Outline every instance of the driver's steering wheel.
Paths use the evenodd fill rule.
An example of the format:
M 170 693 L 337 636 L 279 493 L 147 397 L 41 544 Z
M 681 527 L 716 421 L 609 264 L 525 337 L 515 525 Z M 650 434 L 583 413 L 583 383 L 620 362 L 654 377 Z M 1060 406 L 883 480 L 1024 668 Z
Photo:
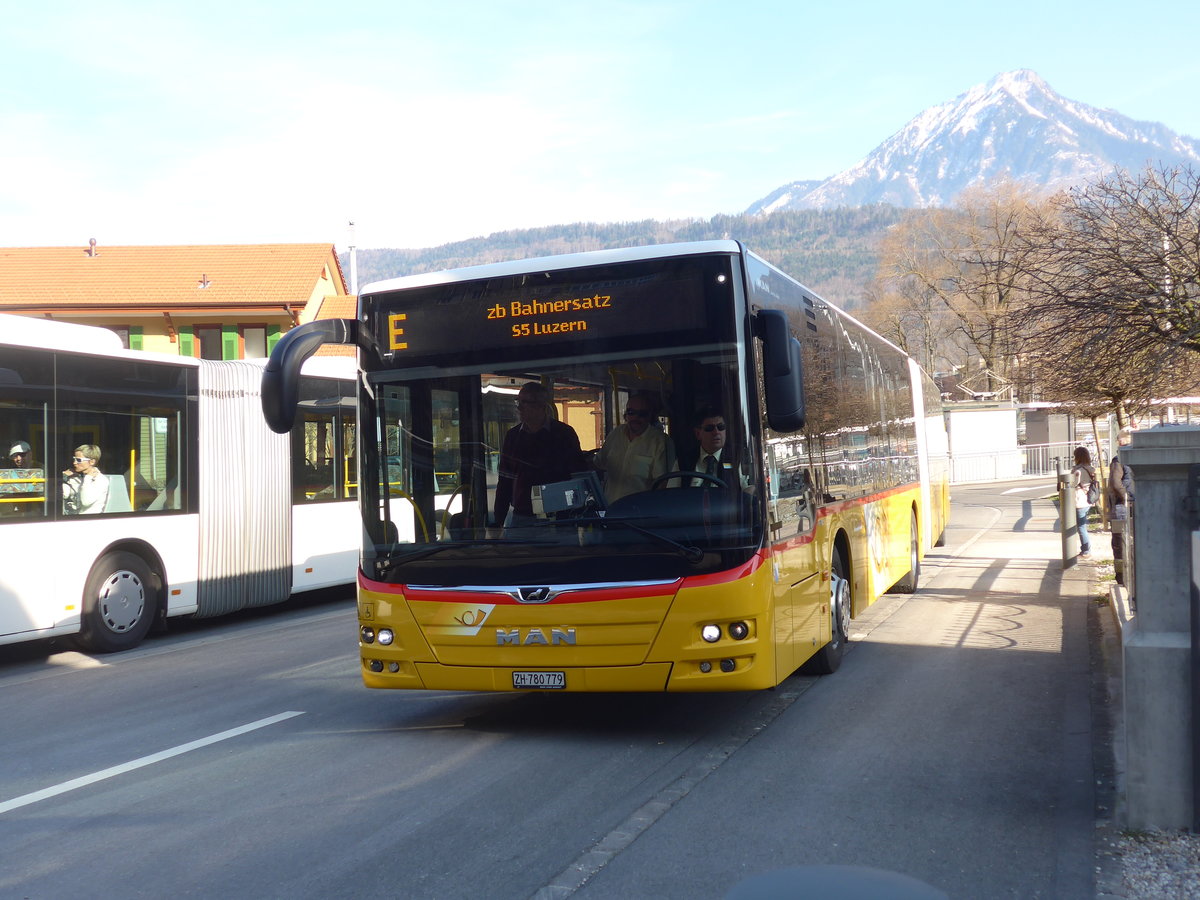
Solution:
M 675 471 L 659 476 L 653 480 L 650 489 L 655 490 L 659 489 L 669 481 L 678 478 L 700 478 L 710 482 L 714 485 L 722 488 L 726 487 L 725 482 L 713 475 L 708 473 L 696 471 Z

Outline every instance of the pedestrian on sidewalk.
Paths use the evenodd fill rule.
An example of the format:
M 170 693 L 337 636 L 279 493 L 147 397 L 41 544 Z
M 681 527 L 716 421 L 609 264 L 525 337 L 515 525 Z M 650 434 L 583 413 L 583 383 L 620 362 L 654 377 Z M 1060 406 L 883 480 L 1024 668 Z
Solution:
M 1111 512 L 1112 546 L 1115 568 L 1115 576 L 1118 584 L 1124 585 L 1125 529 L 1129 527 L 1129 504 L 1134 500 L 1133 487 L 1133 474 L 1131 468 L 1120 461 L 1119 456 L 1114 456 L 1110 463 L 1108 485 L 1108 501 Z M 1132 433 L 1127 429 L 1123 429 L 1118 436 L 1118 452 L 1130 443 Z
M 1077 529 L 1080 542 L 1080 557 L 1086 559 L 1090 558 L 1090 542 L 1087 527 L 1087 519 L 1098 492 L 1095 471 L 1091 465 L 1089 450 L 1084 447 L 1077 447 L 1074 452 L 1074 466 L 1071 471 L 1071 482 L 1073 490 Z

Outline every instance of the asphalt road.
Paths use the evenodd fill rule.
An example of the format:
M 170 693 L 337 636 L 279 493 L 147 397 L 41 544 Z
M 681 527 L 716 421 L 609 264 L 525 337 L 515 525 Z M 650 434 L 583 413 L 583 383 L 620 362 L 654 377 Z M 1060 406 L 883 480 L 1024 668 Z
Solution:
M 88 656 L 46 644 L 0 649 L 0 897 L 158 897 L 719 898 L 745 877 L 776 869 L 823 864 L 866 866 L 912 876 L 954 897 L 1092 897 L 1094 823 L 1085 572 L 1062 569 L 1048 482 L 957 488 L 948 543 L 928 558 L 917 595 L 887 597 L 853 623 L 853 643 L 839 673 L 822 679 L 794 676 L 775 691 L 732 695 L 478 695 L 367 691 L 358 678 L 353 602 L 349 595 L 262 614 L 175 629 L 124 655 Z

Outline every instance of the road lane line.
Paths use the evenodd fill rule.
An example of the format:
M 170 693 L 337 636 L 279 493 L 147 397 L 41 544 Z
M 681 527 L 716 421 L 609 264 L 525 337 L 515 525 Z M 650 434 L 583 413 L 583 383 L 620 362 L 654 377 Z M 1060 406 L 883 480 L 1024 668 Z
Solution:
M 1054 482 L 1047 484 L 1043 484 L 1027 487 L 1016 487 L 1001 492 L 1001 495 L 1005 495 L 1038 491 L 1054 491 L 1056 487 Z
M 216 743 L 304 714 L 303 711 L 288 711 L 143 757 L 0 803 L 1 814 L 110 778 Z
M 754 737 L 765 729 L 820 679 L 816 677 L 794 674 L 782 683 L 778 692 L 768 695 L 761 708 L 724 741 L 710 750 L 700 762 L 653 795 L 618 826 L 582 852 L 577 858 L 553 879 L 534 893 L 529 900 L 565 900 L 573 895 L 621 852 L 658 821 L 680 800 L 688 794 Z

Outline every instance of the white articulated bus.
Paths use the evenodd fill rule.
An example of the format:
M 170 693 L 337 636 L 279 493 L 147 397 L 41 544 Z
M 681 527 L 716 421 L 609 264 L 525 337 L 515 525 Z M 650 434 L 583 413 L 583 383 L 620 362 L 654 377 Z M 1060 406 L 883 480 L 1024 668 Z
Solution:
M 360 554 L 352 359 L 331 357 L 310 360 L 301 379 L 297 422 L 290 434 L 274 434 L 263 424 L 260 408 L 261 362 L 205 360 L 126 350 L 108 329 L 5 315 L 0 316 L 0 611 L 0 644 L 76 633 L 84 648 L 107 653 L 137 646 L 155 621 L 182 614 L 206 617 L 279 602 L 296 592 L 354 582 Z M 96 503 L 73 503 L 66 473 L 85 467 Z M 91 448 L 97 459 L 73 466 L 79 447 Z

